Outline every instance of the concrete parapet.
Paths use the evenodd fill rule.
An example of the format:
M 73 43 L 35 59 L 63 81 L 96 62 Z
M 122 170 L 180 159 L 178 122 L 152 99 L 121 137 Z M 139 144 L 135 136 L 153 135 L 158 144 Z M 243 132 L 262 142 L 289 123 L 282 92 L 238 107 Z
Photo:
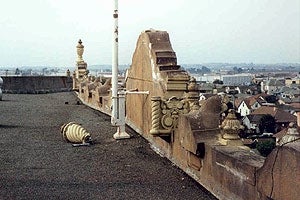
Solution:
M 213 158 L 211 163 L 206 163 L 206 165 L 211 165 L 212 168 L 211 173 L 211 177 L 213 178 L 215 186 L 212 189 L 212 193 L 214 193 L 221 199 L 231 199 L 232 197 L 236 197 L 232 199 L 244 199 L 253 200 L 262 199 L 256 185 L 256 171 L 262 166 L 264 162 L 264 158 L 260 156 L 253 152 L 250 152 L 249 149 L 243 149 L 239 147 L 227 146 L 211 146 L 207 145 L 206 148 L 212 148 L 212 158 Z
M 47 93 L 58 92 L 71 91 L 72 89 L 72 79 L 71 77 L 61 76 L 6 76 L 8 77 L 3 77 L 4 82 L 2 88 L 4 93 L 23 93 L 32 94 Z
M 136 89 L 139 91 L 149 91 L 149 95 L 145 96 L 129 95 L 126 98 L 126 107 L 127 119 L 134 124 L 145 133 L 145 137 L 155 137 L 159 135 L 166 135 L 167 137 L 171 137 L 172 128 L 176 124 L 177 112 L 183 113 L 185 109 L 179 105 L 185 105 L 183 98 L 185 93 L 188 89 L 190 78 L 189 74 L 180 67 L 177 63 L 177 59 L 176 54 L 173 50 L 170 41 L 168 33 L 164 31 L 148 30 L 140 34 L 133 57 L 131 66 L 128 70 L 126 81 L 126 90 Z M 162 97 L 157 101 L 151 101 L 151 97 Z M 139 110 L 143 112 L 129 112 L 132 110 Z M 152 136 L 147 134 L 151 131 Z M 159 141 L 160 139 L 152 139 Z M 146 121 L 150 123 L 143 123 Z
M 264 197 L 268 197 L 274 199 L 287 200 L 285 199 L 294 200 L 299 199 L 300 195 L 299 185 L 300 175 L 300 140 L 294 142 L 288 143 L 282 146 L 279 146 L 275 149 L 272 152 L 266 159 L 264 166 L 258 170 L 257 175 L 257 180 L 258 188 L 261 192 Z
M 228 146 L 222 144 L 221 139 L 221 132 L 217 130 L 193 130 L 193 126 L 190 120 L 191 116 L 185 115 L 181 115 L 178 124 L 178 128 L 175 133 L 173 148 L 172 160 L 185 171 L 193 177 L 202 185 L 220 199 L 241 199 L 254 200 L 277 199 L 281 200 L 290 199 L 295 200 L 300 196 L 300 192 L 297 188 L 299 187 L 300 174 L 298 169 L 300 168 L 300 141 L 296 141 L 276 148 L 272 152 L 267 158 L 263 157 L 252 151 L 247 147 L 243 146 Z
M 215 96 L 208 100 L 199 108 L 195 105 L 197 93 L 196 85 L 194 86 L 188 74 L 177 65 L 176 55 L 171 46 L 167 32 L 150 30 L 142 33 L 138 40 L 136 49 L 134 53 L 131 67 L 128 71 L 128 75 L 126 85 L 127 89 L 137 88 L 142 91 L 150 91 L 150 96 L 128 96 L 126 100 L 127 112 L 127 119 L 143 136 L 149 140 L 157 151 L 171 160 L 178 166 L 193 177 L 200 183 L 220 199 L 242 199 L 253 200 L 270 198 L 274 197 L 267 194 L 259 186 L 259 182 L 264 179 L 257 175 L 260 169 L 269 169 L 270 161 L 259 155 L 253 152 L 245 146 L 234 146 L 225 144 L 220 128 L 220 115 L 224 108 L 221 97 Z M 179 112 L 179 109 L 164 103 L 164 99 L 169 100 L 176 97 L 178 103 L 180 98 L 186 98 L 190 104 L 187 112 Z M 174 121 L 173 115 L 167 115 L 166 107 L 172 110 L 171 113 L 179 113 L 176 119 L 176 127 L 171 131 L 167 131 L 166 124 L 172 125 Z M 299 196 L 298 190 L 290 191 L 290 188 L 285 187 L 286 193 L 292 193 L 294 195 Z M 294 159 L 299 160 L 300 153 L 298 150 L 294 155 Z M 291 176 L 288 183 L 293 183 L 298 177 Z M 282 158 L 282 163 L 289 161 Z M 276 182 L 285 183 L 279 179 Z M 279 193 L 283 189 L 277 188 Z M 278 199 L 285 199 L 277 195 Z M 177 105 L 177 102 L 171 105 Z M 293 167 L 298 166 L 294 164 Z
M 223 99 L 216 95 L 207 100 L 199 107 L 199 91 L 194 79 L 177 64 L 176 54 L 172 48 L 168 33 L 164 31 L 149 30 L 141 33 L 138 39 L 131 66 L 128 70 L 125 80 L 126 91 L 147 91 L 147 95 L 140 95 L 134 94 L 126 95 L 126 123 L 150 142 L 154 150 L 169 159 L 220 199 L 242 199 L 253 200 L 273 198 L 278 199 L 293 199 L 295 195 L 300 196 L 299 192 L 295 187 L 299 178 L 299 163 L 300 157 L 299 142 L 295 142 L 296 147 L 288 145 L 284 145 L 281 150 L 274 150 L 267 159 L 253 152 L 247 147 L 232 143 L 224 140 L 237 140 L 237 131 L 242 128 L 235 118 L 229 116 L 229 122 L 222 127 L 220 117 L 225 108 Z M 91 93 L 86 82 L 87 77 L 78 82 L 79 97 L 88 105 L 109 114 L 111 110 L 111 94 L 109 90 L 111 86 L 107 81 L 105 85 L 97 86 Z M 284 195 L 280 195 L 282 188 L 286 191 Z M 226 132 L 226 137 L 222 137 L 222 130 Z M 291 164 L 283 167 L 281 163 L 290 163 Z M 289 172 L 297 175 L 287 177 Z M 235 133 L 228 129 L 235 128 Z M 288 154 L 287 159 L 282 155 Z M 276 151 L 276 158 L 272 159 Z M 280 170 L 286 170 L 283 174 Z M 287 176 L 278 175 L 274 172 Z

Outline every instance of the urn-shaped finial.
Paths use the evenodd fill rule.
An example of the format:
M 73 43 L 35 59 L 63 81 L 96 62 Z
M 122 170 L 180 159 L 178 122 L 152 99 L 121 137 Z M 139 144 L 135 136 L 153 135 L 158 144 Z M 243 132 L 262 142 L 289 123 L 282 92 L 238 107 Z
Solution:
M 194 91 L 198 88 L 195 87 L 197 86 L 196 79 L 193 77 L 192 76 L 188 85 L 188 90 L 190 91 Z
M 199 105 L 199 92 L 197 83 L 195 78 L 193 77 L 191 77 L 189 82 L 187 86 L 187 91 L 186 96 L 189 102 L 191 110 L 199 110 L 200 106 Z
M 66 74 L 67 77 L 70 77 L 71 75 L 71 73 L 69 69 L 67 69 Z
M 78 54 L 77 63 L 79 63 L 84 62 L 83 58 L 82 58 L 84 50 L 84 45 L 82 45 L 82 43 L 81 39 L 79 39 L 78 44 L 76 47 L 77 49 L 77 56 Z
M 226 139 L 231 139 L 236 140 L 234 139 L 239 139 L 239 135 L 238 135 L 243 128 L 244 130 L 244 126 L 242 126 L 240 122 L 237 118 L 234 110 L 232 109 L 230 109 L 228 114 L 224 121 L 223 122 L 222 121 L 221 128 L 223 132 L 223 138 Z

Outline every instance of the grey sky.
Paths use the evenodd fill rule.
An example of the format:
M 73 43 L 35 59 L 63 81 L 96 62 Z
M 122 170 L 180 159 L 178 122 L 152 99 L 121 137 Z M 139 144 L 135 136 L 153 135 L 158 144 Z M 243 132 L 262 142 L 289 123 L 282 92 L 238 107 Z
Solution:
M 211 62 L 226 62 L 237 63 L 244 62 L 263 63 L 300 62 L 300 0 L 119 0 L 119 64 L 130 64 L 137 40 L 140 33 L 145 30 L 151 28 L 168 31 L 174 51 L 177 52 L 178 64 L 202 63 Z M 9 66 L 42 65 L 62 67 L 63 66 L 74 66 L 76 58 L 75 47 L 79 38 L 81 38 L 85 47 L 84 60 L 89 64 L 111 64 L 111 54 L 113 21 L 112 17 L 113 9 L 113 0 L 88 0 L 84 1 L 74 0 L 11 0 L 7 1 L 1 0 L 0 15 L 1 30 L 0 35 L 0 68 Z

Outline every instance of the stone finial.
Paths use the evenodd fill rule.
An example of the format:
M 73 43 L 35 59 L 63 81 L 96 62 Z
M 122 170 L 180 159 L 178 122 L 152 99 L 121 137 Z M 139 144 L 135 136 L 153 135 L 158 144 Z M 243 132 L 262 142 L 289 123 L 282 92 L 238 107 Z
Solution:
M 82 45 L 82 43 L 81 39 L 79 39 L 78 44 L 76 47 L 77 49 L 77 55 L 78 55 L 77 59 L 77 63 L 81 63 L 84 62 L 83 58 L 82 58 L 84 51 L 84 45 Z
M 222 123 L 220 127 L 222 130 L 222 135 L 223 139 L 230 140 L 239 140 L 240 138 L 238 134 L 239 134 L 242 129 L 244 129 L 244 125 L 243 127 L 240 122 L 237 118 L 234 110 L 232 109 L 230 109 L 228 114 L 227 116 Z
M 188 90 L 191 91 L 196 91 L 197 90 L 196 85 L 197 87 L 196 79 L 193 77 L 192 76 L 188 85 Z
M 71 73 L 69 69 L 67 69 L 66 74 L 67 77 L 70 77 L 71 75 Z
M 197 83 L 195 78 L 193 77 L 191 77 L 189 82 L 187 88 L 188 89 L 186 94 L 185 95 L 187 98 L 189 102 L 191 109 L 192 110 L 199 110 L 200 106 L 199 105 L 199 92 Z

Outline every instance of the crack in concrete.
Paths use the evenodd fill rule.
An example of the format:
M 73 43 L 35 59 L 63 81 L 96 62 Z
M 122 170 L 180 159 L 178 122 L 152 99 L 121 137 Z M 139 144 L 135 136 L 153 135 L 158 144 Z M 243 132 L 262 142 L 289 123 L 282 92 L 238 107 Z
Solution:
M 272 181 L 271 179 L 272 184 L 271 191 L 269 197 L 271 200 L 272 198 L 272 197 L 274 189 L 274 169 L 278 155 L 280 149 L 284 146 L 290 143 L 294 142 L 298 140 L 300 140 L 300 138 L 293 140 L 289 142 L 287 142 L 283 144 L 280 146 L 278 146 L 274 161 L 271 171 L 271 175 Z

